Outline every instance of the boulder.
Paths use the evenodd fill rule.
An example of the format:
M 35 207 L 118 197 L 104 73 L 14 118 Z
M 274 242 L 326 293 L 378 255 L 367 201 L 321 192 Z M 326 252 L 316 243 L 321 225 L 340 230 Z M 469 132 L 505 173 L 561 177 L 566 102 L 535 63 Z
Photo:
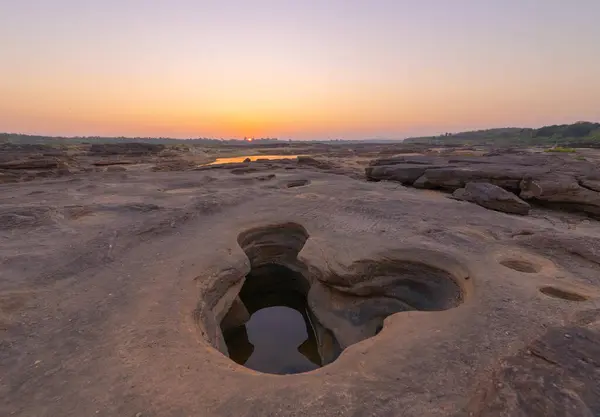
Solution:
M 475 183 L 471 182 L 466 184 L 465 188 L 458 189 L 453 193 L 452 198 L 460 200 L 472 202 L 486 208 L 507 213 L 526 215 L 530 209 L 530 205 L 512 193 L 490 183 Z

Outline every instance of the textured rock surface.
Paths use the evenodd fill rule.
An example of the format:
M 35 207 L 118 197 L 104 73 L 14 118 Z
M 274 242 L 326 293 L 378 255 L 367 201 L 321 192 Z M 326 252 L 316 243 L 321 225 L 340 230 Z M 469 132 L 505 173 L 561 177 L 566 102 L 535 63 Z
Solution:
M 412 184 L 423 175 L 428 168 L 435 167 L 432 165 L 427 165 L 415 163 L 410 163 L 408 164 L 389 165 L 375 166 L 366 168 L 366 173 L 368 178 L 380 180 L 392 180 L 400 182 L 403 184 Z
M 370 182 L 328 172 L 318 164 L 291 162 L 258 163 L 258 171 L 233 175 L 231 166 L 180 172 L 94 172 L 0 186 L 0 416 L 44 416 L 274 416 L 576 416 L 597 415 L 600 398 L 598 379 L 598 310 L 600 306 L 600 223 L 581 216 L 535 208 L 526 216 L 511 216 L 450 199 L 438 192 L 402 187 L 389 181 Z M 223 352 L 220 324 L 230 311 L 234 325 L 247 319 L 236 299 L 248 272 L 275 259 L 306 275 L 310 282 L 309 302 L 319 324 L 320 349 L 325 352 L 335 348 L 334 334 L 343 350 L 336 360 L 312 372 L 288 376 L 263 375 L 233 363 Z M 536 199 L 548 199 L 550 188 L 532 178 L 532 183 L 522 187 Z M 286 183 L 299 179 L 300 172 L 307 185 L 287 188 Z M 465 180 L 476 176 L 463 174 L 456 187 Z M 347 170 L 338 159 L 339 173 Z M 576 179 L 576 171 L 563 175 Z
M 485 156 L 462 157 L 440 157 L 406 156 L 376 160 L 365 171 L 368 180 L 389 180 L 424 189 L 438 189 L 452 192 L 465 186 L 470 182 L 486 182 L 500 187 L 517 195 L 522 199 L 548 205 L 556 208 L 583 212 L 596 216 L 600 215 L 600 195 L 599 188 L 600 170 L 597 164 L 578 160 L 569 155 L 550 155 L 543 153 L 522 152 L 518 154 L 509 154 L 498 153 Z
M 465 188 L 457 189 L 451 196 L 456 199 L 475 203 L 483 207 L 508 213 L 526 215 L 530 209 L 530 205 L 513 194 L 495 185 L 488 183 L 467 183 Z
M 100 156 L 122 155 L 137 156 L 156 154 L 165 149 L 164 145 L 151 144 L 147 143 L 109 143 L 107 144 L 92 144 L 89 149 L 89 153 L 93 155 Z
M 467 415 L 475 415 L 484 417 L 501 415 L 566 417 L 595 416 L 600 415 L 600 385 L 598 381 L 598 370 L 600 366 L 600 310 L 590 310 L 583 320 L 576 320 L 572 325 L 564 327 L 552 327 L 544 334 L 513 356 L 503 358 L 499 367 L 488 382 L 482 382 L 482 387 L 467 408 Z

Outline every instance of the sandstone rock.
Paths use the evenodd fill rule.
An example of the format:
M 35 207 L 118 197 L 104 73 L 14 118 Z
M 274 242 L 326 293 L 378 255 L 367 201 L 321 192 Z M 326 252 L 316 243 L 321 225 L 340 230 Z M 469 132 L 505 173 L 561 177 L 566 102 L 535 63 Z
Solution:
M 543 203 L 549 203 L 557 207 L 569 210 L 582 211 L 591 214 L 600 215 L 600 193 L 580 186 L 578 182 L 572 177 L 561 175 L 551 175 L 536 179 L 524 179 L 520 185 L 521 190 L 520 197 L 527 200 L 534 200 Z
M 163 171 L 182 171 L 191 170 L 197 167 L 197 165 L 195 162 L 186 160 L 178 159 L 173 159 L 175 160 L 162 161 L 158 164 L 151 168 L 151 170 L 156 172 Z
M 458 189 L 453 194 L 453 198 L 475 203 L 483 207 L 508 213 L 527 215 L 530 209 L 530 205 L 512 193 L 490 183 L 467 183 L 465 188 Z
M 452 192 L 465 187 L 469 183 L 489 183 L 515 194 L 522 199 L 564 210 L 579 211 L 594 215 L 600 215 L 600 170 L 592 163 L 579 161 L 569 157 L 522 152 L 518 154 L 498 153 L 481 156 L 453 158 L 443 157 L 400 157 L 388 158 L 372 161 L 365 171 L 367 180 L 388 180 L 395 181 L 418 188 L 443 190 Z M 462 190 L 455 197 L 463 196 Z
M 95 166 L 100 166 L 121 165 L 128 165 L 135 164 L 139 161 L 133 159 L 111 158 L 107 159 L 105 159 L 94 161 L 93 164 Z
M 287 182 L 286 185 L 287 188 L 292 188 L 304 186 L 309 184 L 310 182 L 309 180 L 305 179 L 298 179 L 296 180 L 292 180 Z
M 165 149 L 165 145 L 160 145 L 145 143 L 130 143 L 127 142 L 123 143 L 97 144 L 92 144 L 89 149 L 89 153 L 95 156 L 101 156 L 120 155 L 125 154 L 131 156 L 135 156 L 152 155 L 157 154 Z
M 193 168 L 193 171 L 205 171 L 225 169 L 236 169 L 240 168 L 241 169 L 245 169 L 249 167 L 248 163 L 229 163 L 231 164 L 223 163 L 219 163 L 221 164 L 216 164 L 204 165 Z
M 427 169 L 421 178 L 414 185 L 419 188 L 425 188 L 440 189 L 452 191 L 464 187 L 469 182 L 488 182 L 508 190 L 518 191 L 520 182 L 529 172 L 521 167 L 513 167 L 494 165 L 478 165 L 476 166 L 451 166 L 439 168 Z
M 297 159 L 297 163 L 300 165 L 306 165 L 314 167 L 320 169 L 331 169 L 332 165 L 329 163 L 324 161 L 318 160 L 314 158 L 306 156 L 298 156 Z
M 9 230 L 19 228 L 26 228 L 50 224 L 52 223 L 51 210 L 46 207 L 25 206 L 23 207 L 16 206 L 18 207 L 8 207 L 0 209 L 0 230 Z
M 551 328 L 541 337 L 513 356 L 504 359 L 490 381 L 485 384 L 468 406 L 469 416 L 476 409 L 478 416 L 485 417 L 498 416 L 565 417 L 596 416 L 600 411 L 600 390 L 597 379 L 600 350 L 600 334 L 597 321 L 589 325 L 583 324 Z M 598 310 L 592 311 L 597 318 Z
M 595 221 L 581 222 L 581 216 L 549 211 L 527 217 L 507 215 L 391 184 L 368 183 L 292 161 L 265 172 L 236 176 L 227 169 L 210 168 L 211 184 L 195 171 L 157 174 L 141 168 L 133 175 L 81 175 L 77 178 L 2 185 L 0 279 L 0 371 L 4 383 L 2 415 L 111 415 L 143 415 L 278 416 L 476 416 L 594 416 L 600 412 L 598 317 L 583 324 L 577 314 L 596 309 L 599 301 L 600 239 Z M 245 316 L 233 302 L 239 297 L 251 312 L 240 288 L 252 281 L 285 291 L 277 265 L 295 272 L 286 285 L 298 292 L 309 290 L 303 314 L 309 313 L 324 368 L 303 374 L 276 377 L 245 369 L 229 355 L 223 333 L 235 312 L 234 324 L 242 324 Z M 383 167 L 425 165 L 424 179 L 436 181 L 433 167 L 470 167 L 483 173 L 487 167 L 517 168 L 525 173 L 518 184 L 531 203 L 558 204 L 569 196 L 581 210 L 593 210 L 593 168 L 582 169 L 565 159 L 532 156 L 529 163 L 499 155 L 476 165 L 460 160 L 422 164 L 405 161 Z M 242 356 L 250 357 L 256 348 L 239 325 Z M 295 178 L 311 179 L 310 187 L 283 192 L 284 184 Z M 32 297 L 28 305 L 13 307 L 4 301 L 15 296 Z M 274 188 L 256 178 L 277 174 Z M 297 350 L 306 357 L 313 353 L 304 342 Z M 267 330 L 267 335 L 288 340 L 284 333 Z M 472 182 L 464 174 L 457 183 Z M 285 167 L 298 169 L 295 177 Z
M 231 174 L 240 175 L 256 172 L 257 172 L 260 170 L 256 167 L 248 167 L 244 168 L 236 168 L 231 170 L 230 172 Z
M 275 178 L 277 176 L 274 174 L 269 174 L 267 175 L 259 176 L 255 177 L 257 180 L 262 181 L 267 181 Z
M 25 159 L 12 161 L 0 162 L 0 169 L 14 170 L 33 169 L 53 169 L 58 167 L 58 160 L 54 158 L 44 158 L 42 159 Z
M 108 166 L 106 169 L 107 172 L 122 172 L 127 171 L 127 169 L 121 166 L 117 165 L 111 165 L 113 166 Z
M 15 182 L 19 180 L 19 176 L 15 174 L 10 172 L 0 172 L 0 184 L 5 183 Z
M 240 299 L 239 297 L 236 297 L 231 306 L 228 312 L 223 319 L 221 323 L 221 329 L 225 332 L 231 329 L 244 325 L 250 318 L 250 316 L 246 307 Z
M 430 165 L 408 164 L 403 164 L 399 165 L 387 165 L 366 167 L 365 172 L 368 180 L 390 180 L 397 181 L 403 184 L 413 184 L 417 179 L 423 175 L 429 166 Z
M 424 156 L 417 155 L 413 156 L 403 156 L 388 158 L 379 159 L 371 162 L 370 165 L 373 166 L 395 165 L 404 164 L 427 165 L 435 165 L 439 163 L 444 163 L 443 159 L 438 157 Z
M 585 188 L 589 189 L 593 191 L 600 192 L 600 180 L 594 179 L 582 178 L 584 179 L 579 180 L 579 185 Z
M 332 332 L 341 350 L 375 335 L 383 324 L 383 318 L 398 312 L 413 310 L 402 301 L 386 297 L 371 297 L 357 296 L 336 291 L 318 283 L 311 288 L 309 299 L 311 310 L 318 316 L 320 323 Z

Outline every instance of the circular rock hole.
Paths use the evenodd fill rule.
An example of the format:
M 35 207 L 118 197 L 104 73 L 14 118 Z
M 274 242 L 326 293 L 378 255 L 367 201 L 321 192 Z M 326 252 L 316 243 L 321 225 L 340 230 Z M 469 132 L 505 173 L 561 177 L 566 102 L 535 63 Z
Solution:
M 240 293 L 239 298 L 247 310 L 248 320 L 241 326 L 222 330 L 228 349 L 229 357 L 237 363 L 257 371 L 275 374 L 292 374 L 310 371 L 321 367 L 322 363 L 317 344 L 316 334 L 311 320 L 306 297 L 309 285 L 303 276 L 287 267 L 271 264 L 254 268 L 248 275 Z
M 551 286 L 544 286 L 538 290 L 545 295 L 554 298 L 562 299 L 563 300 L 579 302 L 588 300 L 588 297 L 574 292 L 559 288 Z
M 524 260 L 510 259 L 500 261 L 500 264 L 506 267 L 522 273 L 536 273 L 540 271 L 541 267 L 530 262 Z
M 291 374 L 311 371 L 322 366 L 322 356 L 324 349 L 317 338 L 317 323 L 308 306 L 307 299 L 310 283 L 306 276 L 306 267 L 296 258 L 308 238 L 308 233 L 302 226 L 295 223 L 286 223 L 247 230 L 238 236 L 238 242 L 250 261 L 251 269 L 230 309 L 221 321 L 221 330 L 226 344 L 229 357 L 238 364 L 257 371 L 274 374 Z M 323 335 L 323 329 L 319 328 L 319 334 Z
M 210 343 L 238 364 L 260 372 L 275 374 L 292 374 L 310 371 L 334 362 L 345 348 L 376 335 L 382 331 L 385 318 L 393 314 L 414 310 L 439 312 L 456 307 L 464 301 L 465 290 L 454 275 L 447 271 L 422 263 L 423 253 L 414 254 L 405 259 L 360 260 L 349 266 L 348 275 L 326 275 L 306 266 L 297 257 L 309 237 L 307 231 L 295 222 L 249 229 L 238 236 L 238 243 L 248 257 L 251 268 L 239 290 L 225 290 L 215 307 L 208 307 L 211 314 L 219 318 L 221 340 L 214 340 L 204 332 Z M 411 256 L 420 261 L 410 261 Z M 223 284 L 223 289 L 232 288 Z

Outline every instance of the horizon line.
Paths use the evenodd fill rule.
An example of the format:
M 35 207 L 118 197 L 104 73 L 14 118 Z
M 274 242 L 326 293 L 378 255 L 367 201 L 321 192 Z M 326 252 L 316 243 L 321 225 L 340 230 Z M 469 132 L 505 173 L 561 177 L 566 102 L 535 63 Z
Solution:
M 348 142 L 371 141 L 403 141 L 407 139 L 421 138 L 425 138 L 465 133 L 504 129 L 529 129 L 534 130 L 549 126 L 562 126 L 583 123 L 592 123 L 596 124 L 600 122 L 580 120 L 572 123 L 550 124 L 537 127 L 528 127 L 512 126 L 483 128 L 467 130 L 449 131 L 430 135 L 406 136 L 402 138 L 376 137 L 357 139 L 345 139 L 341 137 L 331 138 L 322 138 L 300 139 L 272 137 L 250 137 L 251 141 L 247 141 L 247 137 L 241 138 L 234 137 L 232 138 L 200 137 L 202 136 L 181 138 L 158 136 L 122 136 L 84 135 L 66 136 L 68 135 L 53 135 L 9 132 L 0 132 L 0 137 L 13 135 L 17 136 L 38 137 L 50 139 L 63 140 L 100 139 L 145 139 L 181 141 L 194 140 L 225 141 L 237 141 L 244 142 L 261 141 L 265 141 L 269 140 L 274 141 L 287 142 L 291 141 L 298 142 L 305 142 L 344 141 Z

